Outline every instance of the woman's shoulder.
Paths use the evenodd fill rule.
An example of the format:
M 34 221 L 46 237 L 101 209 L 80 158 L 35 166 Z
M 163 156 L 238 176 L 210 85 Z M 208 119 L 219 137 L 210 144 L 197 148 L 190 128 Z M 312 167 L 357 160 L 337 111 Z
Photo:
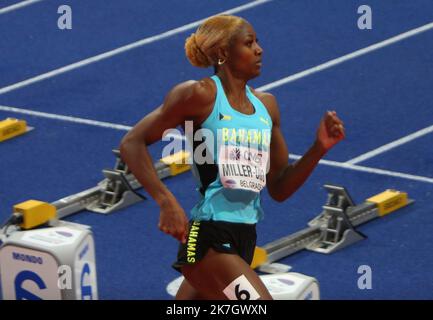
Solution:
M 276 97 L 272 94 L 268 92 L 264 92 L 253 89 L 255 88 L 249 87 L 251 91 L 263 104 L 266 108 L 274 123 L 277 117 L 279 117 L 279 110 L 278 103 Z
M 191 103 L 192 102 L 203 104 L 209 103 L 215 100 L 216 91 L 216 87 L 213 81 L 209 78 L 204 78 L 199 80 L 190 80 L 182 82 L 176 85 L 171 91 L 171 95 L 175 95 L 180 99 Z
M 211 78 L 205 78 L 200 80 L 190 80 L 179 83 L 172 88 L 166 97 L 163 104 L 165 109 L 170 111 L 172 115 L 177 114 L 182 115 L 183 118 L 195 120 L 201 122 L 211 112 L 216 96 L 216 88 Z

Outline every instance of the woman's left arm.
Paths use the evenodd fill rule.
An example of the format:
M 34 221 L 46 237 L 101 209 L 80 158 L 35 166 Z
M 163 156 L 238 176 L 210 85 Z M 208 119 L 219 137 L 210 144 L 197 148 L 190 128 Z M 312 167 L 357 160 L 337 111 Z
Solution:
M 273 123 L 270 150 L 270 167 L 267 176 L 267 185 L 270 196 L 275 200 L 281 202 L 290 197 L 306 180 L 310 175 L 320 160 L 331 148 L 345 137 L 345 134 L 343 122 L 339 119 L 335 111 L 330 111 L 326 112 L 319 125 L 316 135 L 316 139 L 313 144 L 303 157 L 289 165 L 288 149 L 280 128 L 280 115 L 278 105 L 274 96 L 268 93 L 261 93 L 260 97 L 266 106 L 271 116 Z

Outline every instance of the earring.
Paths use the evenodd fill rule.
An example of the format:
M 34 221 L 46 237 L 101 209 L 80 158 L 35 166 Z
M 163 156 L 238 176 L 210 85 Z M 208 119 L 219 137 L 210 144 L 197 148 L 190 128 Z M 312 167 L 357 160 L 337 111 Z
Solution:
M 222 59 L 218 59 L 218 65 L 223 65 L 225 62 L 226 61 Z

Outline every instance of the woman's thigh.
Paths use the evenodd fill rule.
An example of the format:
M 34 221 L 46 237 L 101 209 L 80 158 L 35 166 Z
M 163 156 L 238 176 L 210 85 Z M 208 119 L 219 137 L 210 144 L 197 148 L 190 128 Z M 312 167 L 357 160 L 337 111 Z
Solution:
M 181 284 L 175 298 L 177 300 L 200 300 L 204 299 L 198 292 L 187 280 L 188 279 L 184 279 Z
M 203 259 L 192 265 L 183 265 L 182 272 L 189 283 L 198 293 L 202 298 L 211 299 L 251 300 L 262 299 L 272 299 L 267 289 L 259 277 L 244 260 L 237 255 L 225 253 L 220 253 L 210 248 Z

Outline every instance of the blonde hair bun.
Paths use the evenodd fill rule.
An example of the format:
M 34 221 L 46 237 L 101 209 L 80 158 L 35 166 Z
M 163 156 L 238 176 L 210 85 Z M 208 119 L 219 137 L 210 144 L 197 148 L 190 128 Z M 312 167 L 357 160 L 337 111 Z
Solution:
M 185 45 L 185 49 L 186 55 L 188 59 L 193 66 L 199 67 L 206 68 L 212 65 L 212 64 L 209 60 L 209 58 L 205 55 L 197 44 L 196 35 L 195 33 L 192 33 L 191 36 L 186 39 Z
M 185 46 L 186 55 L 191 64 L 198 67 L 206 68 L 215 64 L 218 59 L 218 50 L 221 48 L 228 47 L 232 38 L 235 36 L 239 29 L 247 21 L 242 18 L 231 15 L 218 15 L 209 18 L 198 28 L 196 32 L 186 39 Z

